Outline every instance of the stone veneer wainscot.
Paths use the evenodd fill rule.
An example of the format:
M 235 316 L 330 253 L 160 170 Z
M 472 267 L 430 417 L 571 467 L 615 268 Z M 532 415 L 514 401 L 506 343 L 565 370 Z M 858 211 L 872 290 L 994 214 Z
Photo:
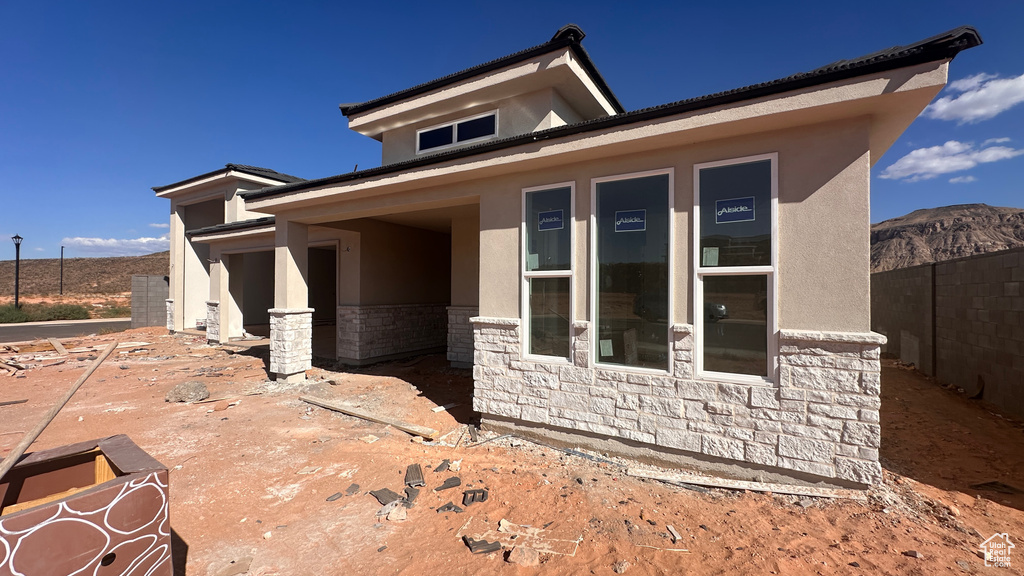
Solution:
M 449 306 L 447 310 L 448 314 L 447 337 L 447 358 L 454 367 L 465 368 L 472 368 L 474 359 L 474 339 L 473 326 L 471 319 L 478 314 L 478 308 L 469 306 Z
M 289 376 L 302 373 L 311 367 L 312 353 L 312 308 L 290 309 L 273 308 L 268 311 L 270 315 L 270 373 Z
M 337 306 L 337 328 L 338 332 L 337 351 L 338 358 L 364 360 L 445 347 L 447 329 L 446 308 L 445 304 L 405 304 L 399 305 Z
M 219 301 L 206 301 L 206 336 L 207 342 L 211 342 L 220 343 L 220 332 Z
M 694 380 L 692 325 L 673 324 L 673 372 L 660 375 L 591 365 L 590 322 L 573 322 L 572 362 L 522 360 L 519 319 L 473 317 L 475 347 L 474 408 L 481 413 L 619 438 L 770 468 L 778 468 L 863 484 L 876 484 L 882 477 L 878 461 L 880 389 L 879 348 L 885 337 L 872 333 L 845 333 L 780 330 L 780 382 L 772 385 L 753 385 Z
M 169 331 L 173 332 L 175 330 L 174 323 L 174 313 L 175 307 L 173 299 L 168 299 L 165 301 L 166 305 L 166 327 Z

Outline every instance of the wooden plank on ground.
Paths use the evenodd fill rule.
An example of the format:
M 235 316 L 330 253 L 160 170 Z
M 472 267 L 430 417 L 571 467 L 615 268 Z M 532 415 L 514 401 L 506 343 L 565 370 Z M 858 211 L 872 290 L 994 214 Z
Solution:
M 20 404 L 27 403 L 29 399 L 20 399 L 22 400 L 4 401 L 0 401 L 0 407 Z
M 60 355 L 64 356 L 68 355 L 68 351 L 65 348 L 60 341 L 55 338 L 47 338 L 48 341 L 58 353 Z
M 754 482 L 703 476 L 687 473 L 654 471 L 630 468 L 626 471 L 629 476 L 652 479 L 672 483 L 681 483 L 737 490 L 744 490 L 814 497 L 833 498 L 843 498 L 863 501 L 867 499 L 866 493 L 858 490 L 836 489 L 775 483 Z
M 387 417 L 374 415 L 361 410 L 355 407 L 337 402 L 304 396 L 300 396 L 300 400 L 324 408 L 366 420 L 389 425 L 411 434 L 421 436 L 431 441 L 438 436 L 438 431 L 434 429 L 405 422 L 400 420 Z

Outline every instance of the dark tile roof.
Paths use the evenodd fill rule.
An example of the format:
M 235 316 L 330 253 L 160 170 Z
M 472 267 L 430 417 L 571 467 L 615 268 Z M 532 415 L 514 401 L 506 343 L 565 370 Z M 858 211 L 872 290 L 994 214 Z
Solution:
M 383 175 L 540 141 L 571 136 L 582 133 L 649 121 L 678 114 L 780 94 L 785 92 L 909 66 L 952 58 L 961 51 L 982 44 L 982 39 L 974 28 L 965 26 L 904 46 L 898 46 L 849 60 L 841 60 L 813 70 L 758 84 L 638 110 L 479 144 L 374 168 L 309 181 L 266 188 L 240 194 L 248 201 L 296 191 Z
M 580 43 L 586 35 L 576 24 L 569 24 L 559 29 L 553 37 L 546 43 L 530 48 L 406 89 L 381 97 L 361 103 L 345 103 L 339 105 L 339 109 L 346 116 L 368 111 L 474 77 L 559 49 L 570 48 L 591 77 L 601 92 L 609 101 L 617 113 L 624 112 L 624 108 L 613 93 Z
M 223 168 L 202 174 L 174 183 L 162 186 L 153 187 L 152 190 L 158 193 L 168 189 L 198 181 L 231 170 L 272 179 L 285 183 L 295 183 L 307 181 L 305 179 L 290 175 L 281 173 L 271 169 L 246 165 L 229 163 Z
M 186 231 L 186 236 L 190 238 L 192 237 L 225 232 L 236 231 L 265 226 L 274 224 L 275 220 L 273 215 L 268 217 L 263 217 L 242 221 L 228 223 L 224 223 Z

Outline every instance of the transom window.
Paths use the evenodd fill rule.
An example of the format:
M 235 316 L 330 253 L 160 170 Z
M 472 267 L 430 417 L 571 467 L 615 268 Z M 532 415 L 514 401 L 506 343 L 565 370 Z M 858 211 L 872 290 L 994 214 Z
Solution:
M 525 355 L 552 357 L 568 360 L 570 356 L 573 253 L 574 182 L 524 190 L 522 227 L 523 311 L 523 345 Z
M 462 119 L 442 125 L 422 129 L 417 131 L 417 153 L 441 149 L 459 144 L 485 140 L 497 136 L 497 110 L 487 113 Z
M 694 213 L 695 271 L 696 349 L 695 360 L 699 376 L 744 381 L 772 381 L 775 371 L 775 289 L 777 258 L 777 154 L 769 154 L 738 159 L 694 165 Z
M 670 285 L 672 190 L 673 171 L 666 170 L 596 179 L 592 181 L 593 206 L 591 259 L 593 316 L 597 335 L 593 338 L 597 363 L 667 371 L 670 363 L 669 334 L 671 319 Z

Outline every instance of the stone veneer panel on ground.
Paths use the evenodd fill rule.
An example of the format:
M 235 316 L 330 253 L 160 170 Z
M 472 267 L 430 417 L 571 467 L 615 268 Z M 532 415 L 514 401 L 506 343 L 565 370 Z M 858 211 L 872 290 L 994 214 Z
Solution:
M 219 301 L 206 301 L 206 336 L 207 342 L 220 343 L 219 308 Z
M 287 376 L 298 374 L 303 372 L 311 367 L 312 353 L 312 308 L 292 309 L 273 308 L 268 311 L 270 315 L 270 373 Z
M 780 331 L 780 382 L 770 385 L 737 384 L 694 379 L 692 325 L 674 324 L 672 373 L 656 374 L 612 367 L 592 367 L 588 322 L 574 322 L 573 362 L 522 360 L 519 319 L 473 318 L 475 344 L 474 409 L 486 414 L 615 437 L 758 466 L 777 468 L 862 484 L 874 484 L 882 479 L 878 461 L 880 389 L 879 347 L 886 340 L 878 334 Z
M 447 321 L 446 304 L 410 304 L 406 305 L 343 306 L 337 307 L 337 357 L 346 359 L 363 360 L 444 347 L 447 339 Z
M 474 344 L 473 326 L 470 320 L 478 314 L 478 307 L 456 306 L 450 306 L 446 308 L 448 313 L 447 336 L 447 358 L 453 366 L 463 368 L 471 368 L 473 364 Z

